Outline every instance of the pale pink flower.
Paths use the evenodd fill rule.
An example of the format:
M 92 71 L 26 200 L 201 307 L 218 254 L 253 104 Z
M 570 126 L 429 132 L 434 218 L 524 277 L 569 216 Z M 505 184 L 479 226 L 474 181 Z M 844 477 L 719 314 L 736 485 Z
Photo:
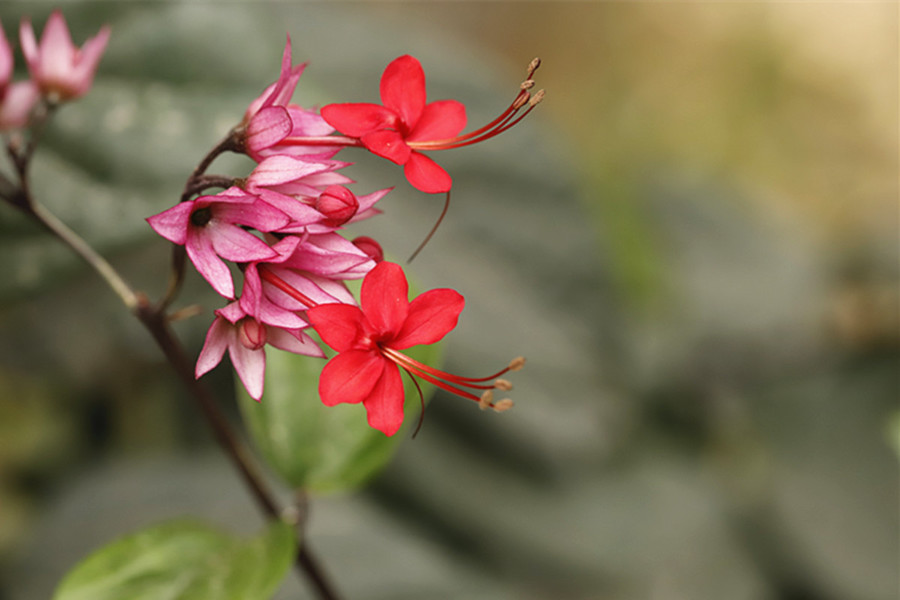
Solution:
M 48 19 L 38 45 L 30 22 L 27 18 L 22 20 L 20 27 L 20 40 L 22 49 L 31 77 L 45 96 L 53 100 L 62 101 L 70 100 L 83 96 L 90 88 L 99 62 L 108 42 L 110 31 L 108 27 L 102 27 L 96 36 L 87 40 L 80 50 L 72 42 L 68 27 L 60 10 L 54 10 Z
M 10 84 L 5 90 L 0 101 L 0 131 L 25 128 L 30 120 L 32 110 L 40 97 L 40 92 L 32 80 Z
M 14 62 L 13 51 L 6 37 L 1 24 L 0 25 L 0 96 L 2 96 L 8 85 L 12 77 Z
M 323 353 L 316 343 L 300 329 L 288 329 L 268 326 L 243 311 L 237 302 L 233 302 L 221 309 L 215 311 L 216 317 L 207 334 L 204 346 L 200 353 L 195 369 L 195 377 L 199 378 L 220 363 L 226 350 L 237 373 L 250 396 L 258 401 L 262 396 L 264 388 L 265 366 L 266 359 L 264 347 L 269 344 L 277 348 L 297 354 L 318 357 L 324 357 Z

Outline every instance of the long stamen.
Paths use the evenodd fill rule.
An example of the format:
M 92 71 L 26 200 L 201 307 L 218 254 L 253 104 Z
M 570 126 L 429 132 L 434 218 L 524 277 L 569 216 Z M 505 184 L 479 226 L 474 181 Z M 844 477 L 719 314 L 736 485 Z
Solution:
M 482 383 L 495 379 L 511 371 L 518 371 L 524 366 L 525 360 L 522 356 L 512 360 L 508 366 L 493 374 L 485 377 L 477 378 L 466 377 L 448 374 L 433 368 L 393 349 L 389 348 L 383 348 L 384 352 L 389 354 L 393 358 L 400 360 L 414 368 L 428 372 L 458 384 L 464 385 Z M 486 387 L 482 387 L 482 389 L 497 387 L 496 385 Z
M 520 357 L 512 361 L 506 368 L 491 376 L 482 378 L 470 378 L 453 375 L 439 370 L 424 364 L 396 350 L 385 347 L 380 347 L 382 354 L 412 376 L 417 376 L 439 388 L 454 394 L 479 403 L 482 408 L 491 408 L 499 412 L 512 406 L 512 402 L 504 400 L 497 403 L 493 402 L 493 389 L 508 391 L 512 386 L 507 380 L 498 380 L 489 385 L 481 384 L 511 370 L 519 370 L 524 363 L 524 359 Z M 464 388 L 468 388 L 472 390 L 485 390 L 479 397 Z
M 516 124 L 529 113 L 544 96 L 544 91 L 540 90 L 533 97 L 528 90 L 534 86 L 533 76 L 540 64 L 540 58 L 535 58 L 528 66 L 526 79 L 520 86 L 520 90 L 511 104 L 497 117 L 485 125 L 468 133 L 456 137 L 437 140 L 415 141 L 407 141 L 407 145 L 412 149 L 421 151 L 450 149 L 464 146 L 480 142 L 500 134 Z M 520 114 L 517 113 L 528 103 L 528 108 Z

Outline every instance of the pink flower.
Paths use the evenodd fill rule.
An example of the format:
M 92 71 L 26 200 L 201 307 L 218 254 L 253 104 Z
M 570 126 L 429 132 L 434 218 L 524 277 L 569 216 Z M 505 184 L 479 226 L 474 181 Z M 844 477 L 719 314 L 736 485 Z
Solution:
M 307 318 L 326 344 L 339 353 L 324 366 L 319 383 L 320 399 L 329 407 L 341 403 L 363 403 L 366 409 L 369 425 L 388 435 L 396 434 L 403 421 L 404 390 L 399 368 L 454 394 L 479 402 L 484 406 L 508 407 L 508 402 L 493 404 L 490 389 L 509 389 L 509 383 L 501 380 L 487 386 L 482 383 L 522 366 L 519 359 L 498 373 L 486 378 L 465 378 L 440 371 L 406 356 L 401 351 L 417 345 L 436 343 L 453 329 L 464 306 L 464 298 L 452 289 L 438 289 L 425 292 L 410 302 L 408 298 L 408 284 L 400 265 L 381 261 L 364 279 L 361 290 L 359 307 L 343 304 L 322 304 L 309 309 Z M 485 390 L 481 398 L 462 388 Z
M 453 99 L 427 103 L 424 72 L 418 60 L 406 54 L 396 59 L 388 65 L 381 78 L 380 91 L 383 104 L 359 103 L 330 104 L 321 109 L 322 117 L 331 125 L 346 135 L 359 138 L 369 151 L 404 166 L 404 173 L 411 184 L 419 190 L 429 193 L 448 192 L 453 184 L 448 173 L 431 159 L 415 149 L 415 143 L 434 141 L 457 136 L 466 124 L 465 106 Z
M 2 28 L 2 24 L 0 24 L 0 97 L 4 93 L 12 77 L 14 62 L 13 51 L 8 41 Z
M 108 42 L 110 31 L 105 25 L 96 36 L 86 41 L 80 50 L 73 45 L 64 17 L 59 10 L 55 10 L 50 16 L 45 26 L 39 46 L 35 40 L 35 35 L 29 20 L 24 18 L 20 26 L 20 41 L 30 75 L 45 96 L 58 101 L 72 100 L 86 94 L 92 83 L 99 62 Z
M 288 136 L 301 137 L 318 137 L 330 135 L 334 130 L 315 111 L 307 110 L 295 105 L 289 104 L 306 64 L 291 66 L 291 40 L 288 36 L 283 54 L 280 77 L 247 107 L 242 123 L 245 127 L 244 148 L 247 154 L 257 162 L 269 156 L 282 155 L 305 156 L 322 159 L 330 158 L 340 150 L 340 146 L 330 146 L 282 143 Z
M 269 326 L 244 312 L 236 301 L 215 312 L 216 317 L 207 334 L 204 346 L 200 353 L 195 369 L 195 376 L 198 378 L 219 364 L 227 350 L 236 371 L 250 396 L 258 401 L 263 395 L 265 371 L 265 352 L 264 347 L 267 343 L 277 348 L 297 354 L 318 357 L 324 356 L 321 350 L 312 339 L 299 328 L 291 329 Z
M 0 101 L 0 131 L 25 128 L 29 123 L 32 109 L 40 97 L 40 93 L 33 81 L 30 80 L 11 84 L 5 90 Z
M 188 255 L 195 267 L 219 294 L 227 298 L 234 298 L 234 287 L 230 271 L 222 259 L 238 262 L 260 261 L 276 257 L 277 253 L 262 240 L 243 228 L 248 227 L 263 232 L 274 231 L 288 224 L 290 220 L 283 212 L 235 186 L 216 195 L 199 197 L 191 201 L 181 203 L 146 220 L 159 235 L 179 245 L 185 245 Z

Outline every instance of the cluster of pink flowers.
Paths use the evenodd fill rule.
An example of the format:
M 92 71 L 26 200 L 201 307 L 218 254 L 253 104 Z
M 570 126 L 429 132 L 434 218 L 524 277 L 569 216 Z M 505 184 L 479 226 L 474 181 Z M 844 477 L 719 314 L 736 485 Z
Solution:
M 401 352 L 415 345 L 435 343 L 454 328 L 465 301 L 452 289 L 432 290 L 409 302 L 406 277 L 398 265 L 383 261 L 382 247 L 370 237 L 344 238 L 343 227 L 379 214 L 376 204 L 391 190 L 386 189 L 358 195 L 346 187 L 355 183 L 340 171 L 351 164 L 334 158 L 344 148 L 363 148 L 404 167 L 405 176 L 416 189 L 431 193 L 449 192 L 453 182 L 447 172 L 422 152 L 467 145 L 496 135 L 518 121 L 541 97 L 529 93 L 534 62 L 511 107 L 487 126 L 461 137 L 466 120 L 464 105 L 453 100 L 426 103 L 424 70 L 415 58 L 405 55 L 388 64 L 380 82 L 383 105 L 359 103 L 331 104 L 316 112 L 290 103 L 305 65 L 292 65 L 290 39 L 287 40 L 279 78 L 249 105 L 240 124 L 233 131 L 234 147 L 258 163 L 248 177 L 231 179 L 222 192 L 188 199 L 147 220 L 154 231 L 184 248 L 194 267 L 229 304 L 217 310 L 195 369 L 198 378 L 220 363 L 226 351 L 249 395 L 258 400 L 263 396 L 266 344 L 301 355 L 325 357 L 315 340 L 306 331 L 311 327 L 338 354 L 327 363 L 320 378 L 319 391 L 324 404 L 363 403 L 371 426 L 392 436 L 403 422 L 404 391 L 400 371 L 488 407 L 500 410 L 510 407 L 510 400 L 493 401 L 493 390 L 512 387 L 499 376 L 521 367 L 521 358 L 489 377 L 469 378 L 448 374 L 414 360 Z M 359 305 L 344 283 L 363 278 Z M 241 292 L 237 294 L 228 260 L 242 272 Z
M 78 98 L 89 92 L 97 66 L 106 47 L 110 33 L 107 27 L 102 28 L 96 36 L 90 39 L 79 49 L 73 43 L 67 26 L 61 12 L 57 10 L 50 15 L 38 45 L 30 20 L 24 18 L 20 25 L 19 35 L 21 47 L 30 76 L 27 81 L 11 82 L 14 64 L 13 49 L 0 26 L 0 130 L 19 129 L 28 126 L 35 104 L 42 98 L 50 105 Z

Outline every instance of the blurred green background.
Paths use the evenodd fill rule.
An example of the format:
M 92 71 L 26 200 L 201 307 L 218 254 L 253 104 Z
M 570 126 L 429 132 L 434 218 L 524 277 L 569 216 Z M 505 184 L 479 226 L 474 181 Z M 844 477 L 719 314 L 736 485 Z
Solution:
M 417 440 L 405 441 L 395 462 L 367 490 L 349 496 L 313 498 L 310 538 L 346 598 L 886 600 L 897 597 L 900 290 L 898 259 L 898 13 L 897 3 L 267 3 L 67 3 L 63 8 L 78 43 L 109 22 L 113 34 L 91 95 L 59 112 L 34 163 L 35 190 L 58 215 L 98 246 L 133 283 L 154 297 L 164 289 L 169 249 L 142 220 L 174 203 L 192 166 L 241 117 L 248 102 L 276 77 L 285 32 L 292 34 L 295 60 L 311 61 L 294 100 L 302 104 L 376 100 L 379 74 L 391 58 L 411 52 L 425 65 L 431 99 L 453 97 L 467 104 L 471 127 L 487 122 L 511 100 L 532 56 L 545 61 L 536 78 L 548 97 L 526 121 L 493 141 L 436 157 L 455 177 L 453 205 L 444 225 L 409 271 L 426 287 L 454 286 L 468 298 L 467 309 L 445 348 L 450 371 L 478 374 L 521 353 L 530 363 L 516 378 L 515 410 L 488 416 L 455 399 L 437 396 Z M 175 515 L 194 514 L 247 534 L 262 521 L 150 340 L 94 275 L 7 206 L 0 209 L 0 599 L 45 598 L 73 562 L 116 536 Z M 394 257 L 411 253 L 436 217 L 440 202 L 409 189 L 398 169 L 373 157 L 348 155 L 365 190 L 397 184 L 380 217 L 356 229 L 380 240 Z M 204 314 L 178 325 L 194 352 L 219 302 L 193 274 L 180 302 L 203 304 Z M 51 4 L 3 3 L 0 18 L 10 39 L 24 13 L 41 28 Z M 278 597 L 310 597 L 293 573 Z M 211 171 L 245 175 L 247 161 L 217 162 Z M 224 366 L 208 377 L 226 395 L 233 384 Z

